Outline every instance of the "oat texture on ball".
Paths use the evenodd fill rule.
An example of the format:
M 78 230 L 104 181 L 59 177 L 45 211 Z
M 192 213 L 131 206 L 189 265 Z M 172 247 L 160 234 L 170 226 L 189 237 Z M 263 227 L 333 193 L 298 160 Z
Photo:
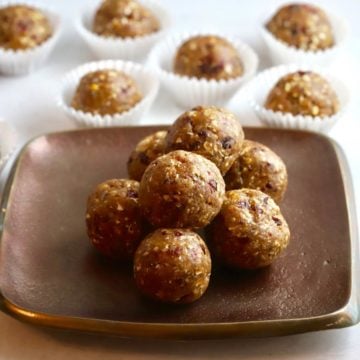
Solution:
M 280 8 L 270 21 L 266 25 L 267 29 L 278 39 L 291 46 L 307 51 L 316 51 L 323 50 L 333 47 L 335 42 L 331 24 L 325 12 L 318 7 L 308 4 L 291 4 Z
M 288 177 L 286 167 L 282 159 L 274 152 L 266 146 L 257 142 L 245 139 L 238 157 L 230 169 L 225 176 L 226 189 L 231 190 L 245 188 L 256 189 L 261 191 L 272 197 L 278 204 L 282 199 L 286 190 L 288 181 Z
M 240 56 L 235 47 L 228 41 L 222 37 L 211 35 L 195 36 L 189 39 L 182 44 L 177 51 L 174 61 L 174 72 L 179 75 L 198 78 L 198 79 L 217 80 L 227 80 L 241 76 L 244 70 Z
M 131 38 L 139 37 L 153 33 L 160 29 L 160 23 L 156 16 L 151 11 L 136 0 L 104 0 L 96 12 L 93 24 L 93 31 L 100 36 L 108 37 Z
M 89 196 L 87 204 L 86 218 L 87 232 L 91 242 L 98 251 L 106 256 L 124 261 L 131 261 L 138 245 L 145 234 L 146 226 L 139 207 L 138 198 L 139 183 L 133 180 L 117 179 L 112 179 L 99 184 Z
M 276 112 L 289 113 L 296 115 L 319 117 L 331 116 L 335 114 L 339 111 L 340 105 L 338 97 L 331 85 L 324 77 L 311 71 L 298 71 L 286 75 L 277 82 L 267 97 L 265 104 L 265 108 Z
M 208 230 L 208 236 L 210 249 L 213 255 L 222 263 L 230 267 L 237 269 L 254 269 L 264 267 L 270 265 L 288 245 L 290 237 L 290 230 L 277 204 L 267 195 L 258 190 L 248 189 L 227 191 L 222 209 L 211 225 Z
M 106 115 L 112 115 L 122 113 L 127 111 L 133 107 L 142 99 L 142 95 L 135 81 L 128 75 L 120 71 L 112 69 L 106 69 L 88 73 L 82 77 L 73 97 L 71 105 L 74 109 L 93 114 Z
M 53 31 L 51 24 L 49 20 L 42 11 L 33 7 L 25 5 L 12 5 L 0 8 L 0 48 L 15 50 L 24 50 L 33 48 L 40 45 L 48 39 L 52 35 Z
M 150 163 L 154 160 L 165 153 L 165 139 L 168 131 L 158 131 L 154 133 L 145 137 L 137 144 L 135 148 L 131 153 L 127 163 L 127 167 L 129 176 L 132 179 L 140 181 L 144 172 Z
M 151 224 L 156 227 L 196 228 L 201 228 L 209 224 L 219 211 L 223 202 L 225 190 L 225 184 L 220 172 L 212 162 L 201 156 L 196 154 L 180 150 L 163 155 L 151 163 L 146 170 L 140 182 L 139 199 L 140 205 L 144 215 Z
M 211 271 L 211 260 L 209 252 L 205 243 L 199 235 L 187 229 L 159 229 L 146 237 L 141 243 L 136 252 L 134 262 L 134 277 L 138 288 L 145 295 L 153 299 L 168 303 L 190 303 L 200 298 L 204 293 L 208 287 Z
M 170 128 L 166 140 L 166 150 L 171 151 L 180 149 L 196 153 L 205 157 L 216 164 L 223 175 L 228 171 L 237 157 L 243 142 L 244 134 L 240 123 L 232 113 L 224 109 L 213 106 L 207 107 L 199 106 L 182 114 Z

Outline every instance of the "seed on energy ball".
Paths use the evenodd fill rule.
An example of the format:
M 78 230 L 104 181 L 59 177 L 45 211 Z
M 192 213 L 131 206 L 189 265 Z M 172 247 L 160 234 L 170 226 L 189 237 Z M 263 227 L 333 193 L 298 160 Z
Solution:
M 201 228 L 207 225 L 216 215 L 220 210 L 224 198 L 225 190 L 225 183 L 217 167 L 211 162 L 202 156 L 189 152 L 178 150 L 164 155 L 158 158 L 151 163 L 146 170 L 140 182 L 139 197 L 139 202 L 144 215 L 151 224 L 156 227 L 193 228 Z
M 258 190 L 248 189 L 235 190 L 228 191 L 222 208 L 220 212 L 208 229 L 209 241 L 209 246 L 211 251 L 220 262 L 230 267 L 240 269 L 255 269 L 270 265 L 288 245 L 290 237 L 290 230 L 278 206 L 272 198 Z
M 276 112 L 289 113 L 296 115 L 319 117 L 331 116 L 339 111 L 340 104 L 337 95 L 328 81 L 320 75 L 310 71 L 297 71 L 281 78 L 276 84 L 267 97 L 265 104 L 265 108 Z
M 51 23 L 44 13 L 40 10 L 31 6 L 17 4 L 3 7 L 0 8 L 0 48 L 15 50 L 24 50 L 33 48 L 40 45 L 52 36 L 53 31 Z
M 153 33 L 160 29 L 160 25 L 158 20 L 154 14 L 148 9 L 135 0 L 104 0 L 95 15 L 93 25 L 93 31 L 100 36 L 109 37 L 131 38 L 138 37 Z
M 125 112 L 135 106 L 142 98 L 141 92 L 133 79 L 128 75 L 120 71 L 113 69 L 105 69 L 88 73 L 81 78 L 72 101 L 71 105 L 74 109 L 93 114 L 106 115 L 112 115 Z
M 146 226 L 139 207 L 138 198 L 139 182 L 125 179 L 113 179 L 104 182 L 98 185 L 88 198 L 86 218 L 87 232 L 91 242 L 98 251 L 109 257 L 127 261 L 132 260 L 137 247 L 145 233 Z
M 243 142 L 244 134 L 240 123 L 232 113 L 224 109 L 213 106 L 207 107 L 199 106 L 182 114 L 170 128 L 166 140 L 167 144 L 166 151 L 180 150 L 184 150 L 193 152 L 203 156 L 215 163 L 223 175 L 227 172 L 237 157 Z
M 318 7 L 308 4 L 290 4 L 280 8 L 270 21 L 266 25 L 267 29 L 278 39 L 291 46 L 307 51 L 315 51 L 327 49 L 333 46 L 335 41 L 331 24 L 325 12 Z
M 127 167 L 130 178 L 136 180 L 140 181 L 144 172 L 150 163 L 154 160 L 165 153 L 165 138 L 167 134 L 167 131 L 158 131 L 147 136 L 140 141 L 132 152 L 128 160 Z
M 286 167 L 281 158 L 269 148 L 262 144 L 254 141 L 244 140 L 242 148 L 238 157 L 230 169 L 225 176 L 226 189 L 231 190 L 244 188 L 257 189 L 269 195 L 278 203 L 282 200 L 287 187 L 288 179 Z
M 210 254 L 205 243 L 199 235 L 187 229 L 158 229 L 143 240 L 137 249 L 134 260 L 134 277 L 138 288 L 145 295 L 151 298 L 162 302 L 171 303 L 190 303 L 200 298 L 204 293 L 208 287 L 211 271 L 211 261 Z
M 179 47 L 174 60 L 174 72 L 182 76 L 195 77 L 199 79 L 216 80 L 226 80 L 238 77 L 243 74 L 243 66 L 238 52 L 234 46 L 228 41 L 222 37 L 211 35 L 203 35 L 201 36 L 195 36 L 187 40 Z

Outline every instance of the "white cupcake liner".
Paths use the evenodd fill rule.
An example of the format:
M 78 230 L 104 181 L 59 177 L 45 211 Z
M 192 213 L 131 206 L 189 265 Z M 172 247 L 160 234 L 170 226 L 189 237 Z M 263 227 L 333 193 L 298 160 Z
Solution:
M 182 107 L 189 108 L 199 105 L 216 105 L 223 106 L 236 90 L 252 77 L 256 72 L 258 64 L 258 57 L 252 48 L 243 42 L 236 36 L 229 36 L 211 32 L 202 31 L 200 32 L 186 33 L 171 35 L 155 46 L 150 55 L 148 64 L 156 71 L 164 88 L 171 93 L 176 102 Z M 181 44 L 189 38 L 198 35 L 218 35 L 226 39 L 233 44 L 238 51 L 244 67 L 244 74 L 238 78 L 218 81 L 214 80 L 199 79 L 192 77 L 180 76 L 172 72 L 173 63 L 177 50 Z
M 345 20 L 330 12 L 325 10 L 333 30 L 335 41 L 335 45 L 328 49 L 316 51 L 306 51 L 289 45 L 275 37 L 265 26 L 268 21 L 275 15 L 275 11 L 270 16 L 266 15 L 266 20 L 263 20 L 261 24 L 260 32 L 265 43 L 268 49 L 271 60 L 274 65 L 296 63 L 326 66 L 330 65 L 339 55 L 342 51 L 347 37 L 348 29 L 348 25 Z
M 96 5 L 89 6 L 88 4 L 84 9 L 82 14 L 76 22 L 76 26 L 77 30 L 95 56 L 99 59 L 112 59 L 135 60 L 139 61 L 144 59 L 157 41 L 163 37 L 169 28 L 171 23 L 169 15 L 165 9 L 159 5 L 157 1 L 151 0 L 140 0 L 139 2 L 152 11 L 159 21 L 160 23 L 161 29 L 154 33 L 135 38 L 127 37 L 129 38 L 108 37 L 100 36 L 92 31 L 93 18 L 99 5 L 99 1 Z
M 131 126 L 138 124 L 142 117 L 150 108 L 157 94 L 159 86 L 159 82 L 152 72 L 139 64 L 117 60 L 102 61 L 87 63 L 74 69 L 66 75 L 63 81 L 61 93 L 57 103 L 67 115 L 74 120 L 81 126 L 92 127 Z M 132 108 L 125 112 L 113 115 L 96 115 L 77 110 L 71 107 L 71 101 L 81 78 L 87 73 L 105 69 L 113 69 L 121 71 L 132 77 L 138 86 L 142 94 L 143 98 Z
M 17 134 L 12 126 L 6 122 L 1 119 L 0 120 L 0 171 L 3 169 L 6 163 L 15 151 L 18 138 Z
M 345 85 L 340 81 L 329 74 L 316 67 L 308 65 L 300 65 L 295 64 L 291 65 L 282 65 L 268 69 L 260 73 L 243 89 L 238 92 L 230 102 L 234 105 L 238 100 L 246 98 L 258 118 L 265 124 L 272 127 L 290 128 L 295 129 L 300 129 L 317 132 L 326 132 L 345 114 L 350 98 L 349 93 Z M 279 79 L 287 74 L 295 72 L 300 70 L 305 71 L 312 71 L 321 75 L 328 80 L 338 97 L 340 104 L 340 108 L 338 112 L 332 116 L 318 117 L 297 115 L 293 115 L 289 113 L 275 112 L 264 107 L 265 102 L 268 95 Z
M 49 20 L 52 26 L 53 33 L 49 39 L 48 39 L 40 45 L 31 49 L 25 50 L 12 50 L 0 48 L 0 73 L 7 75 L 24 75 L 30 73 L 39 68 L 44 64 L 52 51 L 60 35 L 61 21 L 60 16 L 48 7 L 36 2 L 25 0 L 8 0 L 6 1 L 0 1 L 0 7 L 3 7 L 11 5 L 25 5 L 32 6 L 42 11 Z

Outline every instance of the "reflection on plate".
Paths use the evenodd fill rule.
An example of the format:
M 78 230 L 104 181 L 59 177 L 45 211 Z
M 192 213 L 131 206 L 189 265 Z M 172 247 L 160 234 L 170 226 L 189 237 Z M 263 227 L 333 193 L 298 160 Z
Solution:
M 290 246 L 271 267 L 251 272 L 214 271 L 210 286 L 203 298 L 193 304 L 184 306 L 171 306 L 154 303 L 140 296 L 132 280 L 131 269 L 108 262 L 95 254 L 86 236 L 84 216 L 87 195 L 96 184 L 106 179 L 126 176 L 126 160 L 134 144 L 143 136 L 160 129 L 156 127 L 115 128 L 83 130 L 45 135 L 30 142 L 20 154 L 11 172 L 3 193 L 1 223 L 3 228 L 1 241 L 0 282 L 3 309 L 14 316 L 30 322 L 49 326 L 102 332 L 127 336 L 142 336 L 170 338 L 208 338 L 212 337 L 277 335 L 349 326 L 358 322 L 357 285 L 354 276 L 358 260 L 354 249 L 357 239 L 352 189 L 345 160 L 339 147 L 324 136 L 305 132 L 275 129 L 245 128 L 246 137 L 267 144 L 285 160 L 289 174 L 289 188 L 281 207 L 291 229 L 292 237 Z

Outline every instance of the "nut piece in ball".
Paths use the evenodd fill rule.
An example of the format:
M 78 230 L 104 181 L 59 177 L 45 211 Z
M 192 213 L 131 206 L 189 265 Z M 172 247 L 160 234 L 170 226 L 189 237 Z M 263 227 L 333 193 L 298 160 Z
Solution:
M 93 31 L 100 36 L 109 37 L 129 38 L 139 37 L 156 32 L 161 28 L 158 20 L 154 14 L 148 9 L 141 5 L 138 1 L 132 0 L 104 0 L 95 15 L 93 25 Z
M 323 10 L 313 5 L 307 4 L 291 4 L 280 8 L 270 21 L 266 25 L 267 29 L 278 39 L 291 46 L 307 51 L 315 51 L 327 49 L 334 45 L 334 37 L 331 24 L 327 16 Z
M 192 228 L 201 228 L 207 225 L 216 215 L 220 210 L 224 198 L 225 190 L 225 183 L 217 167 L 211 162 L 202 156 L 192 153 L 179 150 L 169 153 L 158 158 L 151 163 L 146 170 L 140 182 L 139 199 L 140 205 L 144 215 L 151 224 L 157 227 Z
M 209 245 L 212 252 L 218 259 L 222 263 L 230 267 L 240 269 L 254 269 L 270 265 L 288 245 L 290 237 L 290 232 L 287 224 L 278 206 L 269 196 L 257 190 L 249 189 L 243 189 L 241 190 L 233 190 L 226 193 L 226 197 L 222 208 L 219 214 L 211 225 L 208 232 L 209 236 Z
M 43 43 L 52 35 L 53 31 L 50 21 L 41 10 L 25 5 L 10 5 L 5 7 L 0 8 L 0 47 L 5 49 L 18 50 L 24 50 L 33 48 Z
M 244 140 L 239 156 L 225 176 L 226 189 L 231 190 L 245 188 L 256 189 L 261 191 L 272 197 L 278 204 L 282 199 L 287 187 L 288 179 L 286 167 L 284 163 L 280 157 L 270 149 L 264 145 L 254 141 Z
M 239 122 L 232 113 L 224 109 L 213 106 L 207 107 L 198 106 L 182 114 L 171 127 L 167 136 L 167 151 L 180 150 L 178 149 L 194 152 L 203 156 L 215 163 L 223 175 L 228 171 L 237 157 L 243 143 L 244 135 L 242 128 Z
M 126 261 L 132 260 L 136 249 L 142 238 L 145 232 L 145 224 L 141 214 L 138 202 L 138 195 L 139 183 L 133 180 L 117 179 L 112 179 L 99 184 L 88 198 L 86 218 L 87 232 L 91 242 L 97 250 L 106 256 Z
M 276 112 L 289 113 L 296 115 L 319 117 L 331 116 L 338 112 L 340 106 L 338 98 L 335 92 L 328 81 L 321 76 L 313 72 L 307 71 L 299 71 L 286 75 L 279 80 L 269 94 L 265 103 L 265 108 Z
M 242 62 L 238 53 L 234 46 L 230 42 L 223 38 L 218 36 L 206 35 L 208 36 L 196 36 L 189 39 L 180 46 L 174 60 L 174 72 L 179 75 L 198 78 L 198 79 L 217 80 L 227 80 L 241 76 L 243 73 L 243 67 Z
M 142 96 L 135 81 L 128 75 L 120 71 L 112 69 L 107 69 L 88 73 L 82 77 L 74 95 L 71 106 L 75 109 L 88 113 L 104 115 L 112 115 L 125 112 L 135 106 L 142 98 Z
M 154 160 L 165 153 L 165 138 L 167 134 L 167 131 L 158 131 L 144 138 L 137 144 L 135 148 L 132 152 L 129 158 L 127 163 L 128 173 L 131 179 L 140 181 L 144 172 L 150 163 Z
M 205 243 L 199 235 L 187 229 L 158 229 L 143 240 L 136 251 L 134 262 L 134 275 L 137 286 L 142 293 L 151 298 L 162 302 L 171 303 L 190 303 L 200 298 L 207 289 L 211 272 L 211 260 L 209 252 Z

